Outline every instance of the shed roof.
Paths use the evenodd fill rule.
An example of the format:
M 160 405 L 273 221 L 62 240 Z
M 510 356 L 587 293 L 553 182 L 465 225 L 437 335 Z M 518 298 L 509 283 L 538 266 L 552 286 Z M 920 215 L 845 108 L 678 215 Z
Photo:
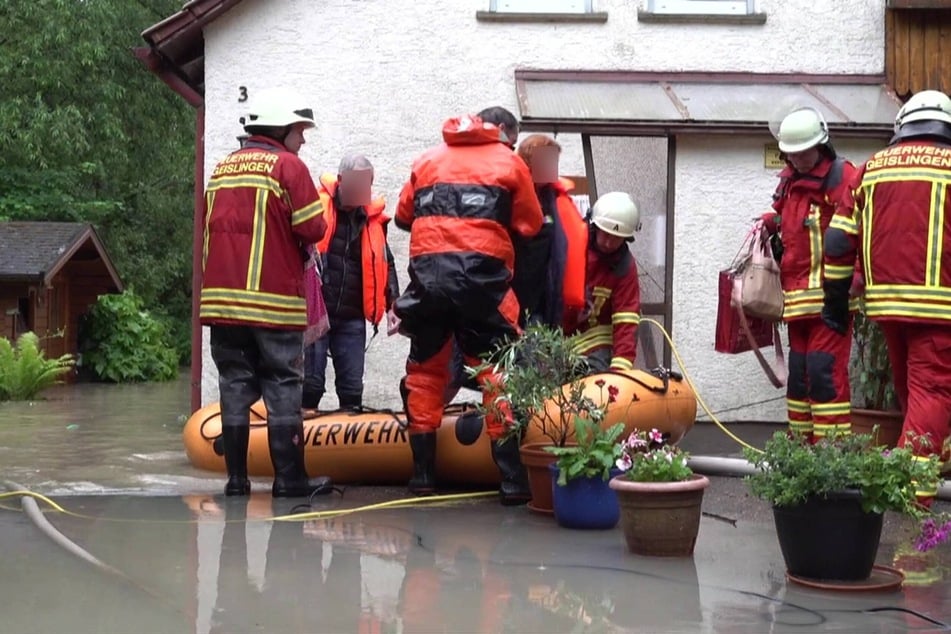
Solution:
M 600 132 L 606 134 L 665 134 L 669 133 L 763 131 L 797 107 L 812 107 L 823 113 L 831 131 L 846 135 L 865 136 L 891 135 L 901 100 L 885 83 L 884 76 L 858 75 L 763 74 L 728 72 L 650 72 L 516 69 L 515 73 L 516 89 L 523 126 L 527 130 Z
M 74 258 L 88 260 L 97 258 L 102 261 L 117 289 L 122 290 L 123 285 L 101 241 L 92 226 L 87 223 L 53 222 L 14 222 L 0 222 L 0 281 L 38 283 L 48 285 L 65 264 Z

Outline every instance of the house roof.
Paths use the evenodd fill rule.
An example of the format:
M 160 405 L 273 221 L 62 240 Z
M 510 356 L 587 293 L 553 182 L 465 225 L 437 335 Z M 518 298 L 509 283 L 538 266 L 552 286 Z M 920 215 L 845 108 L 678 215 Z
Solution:
M 53 222 L 0 222 L 0 282 L 24 282 L 48 285 L 65 264 L 71 260 L 101 260 L 117 289 L 121 291 L 123 286 L 112 263 L 92 225 L 85 223 Z
M 202 105 L 204 92 L 204 50 L 203 27 L 239 4 L 243 0 L 189 0 L 180 11 L 149 27 L 141 35 L 149 46 L 135 49 L 134 53 L 144 64 L 191 104 L 196 107 Z

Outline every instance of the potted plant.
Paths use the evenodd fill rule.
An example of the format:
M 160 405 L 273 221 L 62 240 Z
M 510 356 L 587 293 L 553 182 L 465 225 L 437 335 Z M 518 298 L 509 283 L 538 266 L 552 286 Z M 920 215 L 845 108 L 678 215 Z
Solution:
M 939 481 L 937 456 L 926 460 L 916 459 L 910 449 L 889 449 L 874 445 L 869 434 L 853 434 L 821 439 L 814 444 L 803 436 L 777 431 L 761 451 L 746 447 L 743 454 L 758 470 L 746 477 L 752 493 L 772 504 L 778 539 L 788 572 L 792 578 L 834 581 L 860 581 L 868 578 L 874 565 L 885 510 L 906 513 L 923 520 L 923 531 L 935 526 L 936 516 L 917 502 L 916 489 L 936 488 Z M 939 521 L 943 528 L 947 524 L 941 515 Z
M 853 324 L 853 349 L 849 371 L 852 397 L 851 420 L 852 432 L 856 434 L 871 434 L 875 445 L 896 446 L 901 434 L 903 417 L 899 409 L 892 379 L 892 372 L 884 336 L 877 324 L 867 318 L 864 311 L 855 312 Z
M 495 401 L 484 408 L 499 416 L 506 416 L 510 410 L 512 422 L 505 434 L 506 441 L 521 441 L 529 424 L 534 424 L 544 441 L 521 444 L 520 455 L 528 474 L 532 500 L 528 505 L 531 510 L 546 514 L 553 514 L 552 483 L 549 466 L 558 458 L 544 447 L 564 448 L 574 436 L 574 421 L 577 415 L 592 410 L 594 402 L 584 394 L 585 378 L 589 372 L 587 360 L 575 350 L 572 339 L 559 331 L 538 323 L 527 327 L 521 337 L 503 342 L 478 366 L 467 371 L 474 376 L 488 369 L 500 376 L 505 389 Z
M 561 447 L 553 446 L 544 449 L 557 457 L 557 461 L 549 466 L 554 480 L 552 494 L 554 514 L 559 525 L 568 528 L 606 529 L 612 528 L 618 523 L 619 511 L 617 496 L 608 484 L 621 450 L 617 440 L 624 430 L 624 424 L 618 423 L 605 430 L 601 425 L 606 407 L 617 396 L 609 391 L 614 386 L 608 386 L 609 396 L 604 406 L 592 403 L 586 413 L 575 417 L 575 444 Z M 599 387 L 604 388 L 605 380 L 598 380 Z
M 699 531 L 702 497 L 710 482 L 705 476 L 693 473 L 687 463 L 690 454 L 671 444 L 658 429 L 649 431 L 634 430 L 620 445 L 620 456 L 615 464 L 623 473 L 611 479 L 609 486 L 616 491 L 621 511 L 621 524 L 628 549 L 635 554 L 654 556 L 692 556 Z

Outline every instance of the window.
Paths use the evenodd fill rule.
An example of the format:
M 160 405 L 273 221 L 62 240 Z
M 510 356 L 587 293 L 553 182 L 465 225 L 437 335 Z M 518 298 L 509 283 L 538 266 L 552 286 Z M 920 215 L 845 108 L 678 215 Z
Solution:
M 647 9 L 648 13 L 663 14 L 717 15 L 746 15 L 755 13 L 755 0 L 647 0 Z
M 492 12 L 507 13 L 592 13 L 592 0 L 491 0 L 489 10 Z

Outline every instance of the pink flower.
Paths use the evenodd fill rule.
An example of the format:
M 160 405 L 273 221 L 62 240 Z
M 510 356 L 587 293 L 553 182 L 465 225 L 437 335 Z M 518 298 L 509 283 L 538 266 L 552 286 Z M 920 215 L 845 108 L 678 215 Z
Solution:
M 654 428 L 649 432 L 648 437 L 651 442 L 658 443 L 663 443 L 663 435 L 658 429 Z
M 619 392 L 619 388 L 613 385 L 608 385 L 608 403 L 612 403 L 616 402 Z
M 623 471 L 627 471 L 631 469 L 633 465 L 632 459 L 626 453 L 616 460 L 616 464 L 617 468 Z
M 606 383 L 604 379 L 599 379 L 595 381 L 595 385 L 600 388 L 603 388 L 605 384 Z

